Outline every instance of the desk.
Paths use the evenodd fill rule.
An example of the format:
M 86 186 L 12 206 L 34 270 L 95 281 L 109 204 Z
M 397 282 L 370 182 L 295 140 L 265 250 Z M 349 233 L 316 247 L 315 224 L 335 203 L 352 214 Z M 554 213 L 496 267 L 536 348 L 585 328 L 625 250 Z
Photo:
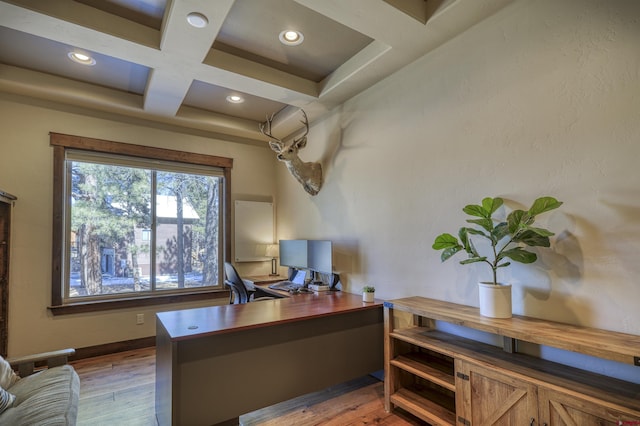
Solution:
M 208 425 L 233 422 L 242 414 L 383 369 L 383 312 L 381 303 L 363 303 L 361 296 L 343 292 L 323 292 L 316 294 L 300 294 L 293 297 L 255 302 L 242 305 L 227 305 L 157 313 L 156 352 L 156 414 L 159 425 Z
M 278 282 L 285 281 L 289 278 L 283 276 L 275 275 L 277 276 L 269 275 L 260 275 L 258 276 L 251 276 L 243 277 L 247 280 L 251 281 L 255 285 L 267 285 Z
M 250 281 L 258 288 L 264 293 L 268 294 L 275 297 L 289 297 L 292 295 L 287 291 L 270 289 L 268 286 L 275 283 L 284 281 L 288 278 L 281 276 L 263 275 L 261 276 L 249 276 L 244 279 Z
M 287 278 L 279 276 L 264 275 L 262 276 L 250 276 L 245 279 L 250 281 L 258 288 L 264 293 L 276 297 L 295 297 L 302 296 L 313 292 L 306 293 L 308 292 L 292 293 L 286 290 L 280 290 L 268 288 L 271 284 L 287 280 Z

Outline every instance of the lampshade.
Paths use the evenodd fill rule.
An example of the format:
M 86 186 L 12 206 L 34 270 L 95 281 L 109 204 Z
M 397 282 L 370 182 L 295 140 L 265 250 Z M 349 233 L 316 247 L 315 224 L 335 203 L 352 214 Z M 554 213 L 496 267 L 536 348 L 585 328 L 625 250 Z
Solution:
M 267 244 L 265 256 L 268 257 L 275 258 L 279 257 L 279 248 L 278 244 L 269 244 L 268 246 Z

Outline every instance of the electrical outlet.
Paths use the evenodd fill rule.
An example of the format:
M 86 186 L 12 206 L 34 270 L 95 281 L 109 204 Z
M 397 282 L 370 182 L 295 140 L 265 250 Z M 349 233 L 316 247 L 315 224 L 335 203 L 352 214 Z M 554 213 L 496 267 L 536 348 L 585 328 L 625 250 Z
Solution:
M 144 314 L 141 313 L 136 315 L 136 324 L 140 325 L 143 324 L 144 324 Z

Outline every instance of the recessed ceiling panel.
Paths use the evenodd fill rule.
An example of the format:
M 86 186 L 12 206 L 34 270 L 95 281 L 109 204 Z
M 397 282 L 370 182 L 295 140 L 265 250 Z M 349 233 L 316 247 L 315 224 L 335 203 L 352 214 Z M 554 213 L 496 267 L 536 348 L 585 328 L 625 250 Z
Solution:
M 243 118 L 260 122 L 264 121 L 266 117 L 265 111 L 269 113 L 275 113 L 287 106 L 285 104 L 214 85 L 195 80 L 192 84 L 185 98 L 184 105 L 190 106 L 231 116 Z M 231 103 L 226 100 L 227 96 L 239 95 L 244 101 L 240 103 Z
M 9 65 L 50 74 L 75 80 L 142 95 L 147 82 L 149 71 L 147 67 L 96 53 L 4 27 L 0 27 L 0 62 Z M 96 62 L 93 66 L 82 65 L 69 60 L 68 52 L 79 52 L 93 57 Z
M 291 0 L 236 0 L 219 32 L 214 48 L 264 64 L 316 82 L 320 81 L 370 43 L 372 39 L 356 31 L 338 23 Z M 301 32 L 304 36 L 304 42 L 296 46 L 285 46 L 280 42 L 278 37 L 281 31 L 291 29 Z
M 76 1 L 95 8 L 105 12 L 113 14 L 157 30 L 161 29 L 163 19 L 167 3 L 167 0 L 74 0 Z

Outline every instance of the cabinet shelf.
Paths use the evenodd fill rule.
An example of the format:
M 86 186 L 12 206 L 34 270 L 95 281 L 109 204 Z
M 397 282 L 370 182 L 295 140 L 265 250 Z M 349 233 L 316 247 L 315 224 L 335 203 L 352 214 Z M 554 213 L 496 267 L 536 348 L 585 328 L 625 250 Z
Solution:
M 453 363 L 448 364 L 432 358 L 420 353 L 411 353 L 400 355 L 391 361 L 391 364 L 408 372 L 414 374 L 453 392 L 455 392 L 455 382 L 453 370 Z
M 418 417 L 430 423 L 437 424 L 455 425 L 455 412 L 453 407 L 448 408 L 435 402 L 442 396 L 437 394 L 423 391 L 417 391 L 407 388 L 401 388 L 390 397 L 392 403 Z
M 451 354 L 455 353 L 455 343 L 445 341 L 450 340 L 451 336 L 437 331 L 429 332 L 423 335 L 424 329 L 419 327 L 414 327 L 409 329 L 395 330 L 389 336 L 396 341 L 395 349 L 393 358 L 389 360 L 388 368 L 396 369 L 394 376 L 395 388 L 389 399 L 391 403 L 432 424 L 455 424 L 455 394 L 456 390 L 454 360 Z M 441 346 L 439 342 L 446 343 Z
M 477 360 L 479 349 L 481 354 L 485 352 L 495 352 L 496 347 L 478 342 L 473 340 L 434 330 L 423 327 L 414 326 L 402 329 L 397 329 L 390 333 L 390 337 L 402 341 L 451 357 L 458 357 L 462 356 Z

